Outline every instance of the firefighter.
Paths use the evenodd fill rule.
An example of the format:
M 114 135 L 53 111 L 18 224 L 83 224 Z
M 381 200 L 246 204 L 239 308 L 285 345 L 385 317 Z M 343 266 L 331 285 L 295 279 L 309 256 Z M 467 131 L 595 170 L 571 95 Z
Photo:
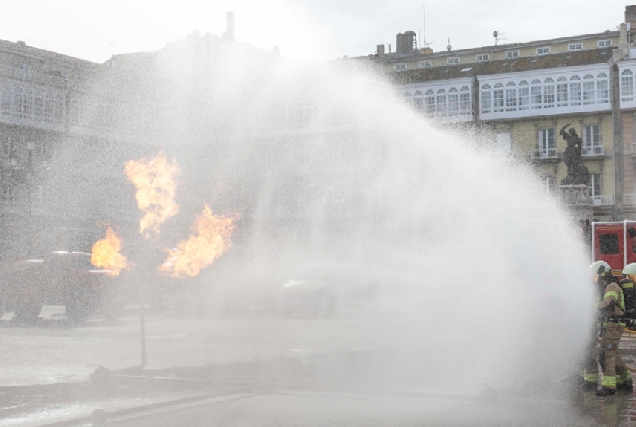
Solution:
M 602 288 L 602 295 L 596 304 L 598 323 L 600 323 L 600 335 L 597 347 L 599 360 L 602 370 L 602 387 L 595 392 L 597 396 L 614 395 L 617 389 L 633 390 L 631 375 L 618 353 L 619 342 L 626 324 L 623 318 L 624 310 L 624 299 L 622 290 L 613 276 L 610 266 L 605 261 L 597 261 L 589 267 L 601 291 Z M 590 382 L 594 377 L 593 373 L 597 372 L 596 357 L 589 357 L 586 369 L 586 381 Z
M 623 292 L 625 304 L 625 317 L 631 320 L 636 319 L 636 291 L 633 284 L 636 283 L 636 262 L 628 265 L 624 268 L 622 273 L 624 278 L 620 283 Z M 632 327 L 631 323 L 628 327 Z

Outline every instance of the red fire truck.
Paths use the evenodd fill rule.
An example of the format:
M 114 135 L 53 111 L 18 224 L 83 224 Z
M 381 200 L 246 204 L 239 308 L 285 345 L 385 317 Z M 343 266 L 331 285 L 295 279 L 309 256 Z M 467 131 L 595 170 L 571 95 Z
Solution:
M 625 220 L 621 222 L 595 222 L 591 223 L 591 252 L 593 260 L 602 260 L 608 262 L 616 276 L 621 276 L 624 266 L 631 263 L 636 262 L 636 221 Z

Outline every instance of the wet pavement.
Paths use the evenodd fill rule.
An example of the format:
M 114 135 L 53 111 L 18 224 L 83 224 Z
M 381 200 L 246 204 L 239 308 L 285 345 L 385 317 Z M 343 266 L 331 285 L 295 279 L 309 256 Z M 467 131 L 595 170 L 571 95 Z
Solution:
M 457 393 L 443 393 L 419 388 L 415 377 L 411 386 L 406 378 L 398 380 L 377 374 L 370 380 L 364 374 L 369 368 L 379 373 L 386 357 L 392 357 L 385 349 L 373 348 L 372 335 L 363 332 L 377 327 L 373 319 L 352 316 L 335 319 L 306 318 L 286 319 L 274 317 L 230 319 L 178 319 L 150 314 L 147 320 L 148 366 L 140 367 L 139 319 L 131 315 L 115 323 L 94 321 L 79 325 L 70 325 L 57 307 L 48 307 L 38 325 L 19 325 L 6 318 L 0 323 L 0 346 L 10 349 L 0 361 L 0 426 L 93 425 L 91 415 L 96 409 L 105 411 L 107 424 L 127 426 L 198 425 L 346 426 L 379 425 L 553 426 L 558 425 L 587 426 L 636 426 L 636 400 L 633 393 L 624 392 L 600 399 L 591 392 L 581 391 L 567 383 L 553 384 L 548 393 L 542 387 L 510 390 L 481 388 Z M 636 338 L 635 334 L 622 339 L 621 353 L 632 370 L 636 371 Z

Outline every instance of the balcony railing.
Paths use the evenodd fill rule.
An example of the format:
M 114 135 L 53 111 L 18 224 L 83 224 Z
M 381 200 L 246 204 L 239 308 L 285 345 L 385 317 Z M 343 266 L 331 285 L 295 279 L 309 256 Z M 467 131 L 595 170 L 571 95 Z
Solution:
M 597 156 L 603 156 L 604 154 L 604 147 L 602 146 L 583 146 L 582 149 L 582 156 L 588 157 Z
M 592 196 L 594 206 L 610 206 L 614 204 L 614 199 L 613 195 L 599 195 L 595 196 Z
M 558 153 L 556 149 L 556 148 L 552 149 L 547 149 L 535 150 L 532 154 L 532 159 L 554 159 L 558 158 Z
M 629 194 L 624 194 L 623 198 L 624 200 L 624 205 L 632 206 L 636 205 L 636 193 L 627 193 Z

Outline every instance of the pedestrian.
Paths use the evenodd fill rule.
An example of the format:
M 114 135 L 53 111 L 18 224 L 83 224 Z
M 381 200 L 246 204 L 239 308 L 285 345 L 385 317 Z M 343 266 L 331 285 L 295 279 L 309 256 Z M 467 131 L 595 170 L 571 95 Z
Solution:
M 596 391 L 597 396 L 614 395 L 617 389 L 633 390 L 631 375 L 618 352 L 621 337 L 625 327 L 624 310 L 624 298 L 622 290 L 614 277 L 610 266 L 605 261 L 597 261 L 590 266 L 590 270 L 597 284 L 602 291 L 602 295 L 596 304 L 597 318 L 600 328 L 596 354 L 602 370 L 601 388 Z M 594 377 L 593 373 L 598 371 L 596 357 L 589 357 L 586 369 L 586 382 L 590 382 Z

